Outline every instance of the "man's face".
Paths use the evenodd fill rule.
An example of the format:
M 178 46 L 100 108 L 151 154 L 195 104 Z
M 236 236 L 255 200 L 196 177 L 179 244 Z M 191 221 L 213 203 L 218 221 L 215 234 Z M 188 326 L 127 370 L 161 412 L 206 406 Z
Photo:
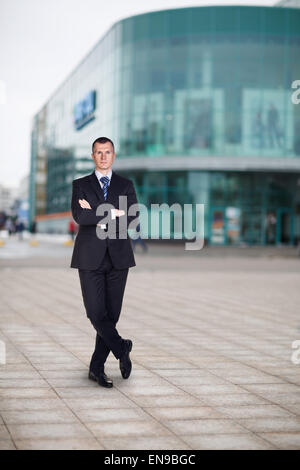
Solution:
M 104 143 L 100 143 L 96 142 L 94 146 L 93 152 L 91 155 L 95 163 L 97 169 L 101 172 L 101 170 L 109 170 L 115 158 L 115 153 L 114 153 L 112 144 L 109 142 Z

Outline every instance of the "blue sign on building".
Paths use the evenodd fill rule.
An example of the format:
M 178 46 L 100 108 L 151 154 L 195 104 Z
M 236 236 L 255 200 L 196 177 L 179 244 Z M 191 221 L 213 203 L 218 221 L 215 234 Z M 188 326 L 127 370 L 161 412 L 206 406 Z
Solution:
M 92 90 L 78 103 L 74 106 L 74 122 L 76 130 L 78 130 L 85 126 L 89 122 L 95 118 L 94 113 L 96 106 L 96 91 Z

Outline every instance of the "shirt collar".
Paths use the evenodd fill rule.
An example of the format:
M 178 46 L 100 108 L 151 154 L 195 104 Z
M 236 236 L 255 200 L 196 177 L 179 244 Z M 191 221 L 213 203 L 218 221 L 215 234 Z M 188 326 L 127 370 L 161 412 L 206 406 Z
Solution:
M 102 173 L 95 169 L 95 173 L 99 181 L 101 177 L 106 176 L 109 178 L 110 181 L 112 174 L 112 169 L 110 169 L 109 173 L 107 175 L 103 175 Z

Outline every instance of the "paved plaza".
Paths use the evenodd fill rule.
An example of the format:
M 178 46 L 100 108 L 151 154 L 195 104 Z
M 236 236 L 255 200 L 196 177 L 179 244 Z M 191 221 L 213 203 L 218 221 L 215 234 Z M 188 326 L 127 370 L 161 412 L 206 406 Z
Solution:
M 136 252 L 136 267 L 130 268 L 118 330 L 122 337 L 132 339 L 132 373 L 128 380 L 122 379 L 118 362 L 110 352 L 105 368 L 107 375 L 113 379 L 114 387 L 108 390 L 87 379 L 89 361 L 94 348 L 95 332 L 84 311 L 77 269 L 69 268 L 72 247 L 63 245 L 62 241 L 40 240 L 39 246 L 30 246 L 28 240 L 19 241 L 15 238 L 0 246 L 0 338 L 6 345 L 6 364 L 0 366 L 0 449 L 250 449 L 300 449 L 300 365 L 291 356 L 298 357 L 291 344 L 300 338 L 300 261 L 295 249 L 257 248 L 208 248 L 198 251 L 185 251 L 183 245 L 150 244 L 148 253 Z

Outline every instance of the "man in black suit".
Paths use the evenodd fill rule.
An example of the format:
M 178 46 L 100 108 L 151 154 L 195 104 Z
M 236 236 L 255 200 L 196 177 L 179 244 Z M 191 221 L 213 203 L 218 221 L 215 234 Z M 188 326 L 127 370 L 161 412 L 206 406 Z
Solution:
M 134 219 L 137 226 L 139 213 L 137 205 L 134 217 L 127 213 L 133 204 L 138 204 L 134 186 L 131 180 L 117 174 L 111 168 L 115 158 L 114 144 L 108 137 L 100 137 L 94 141 L 91 155 L 95 164 L 95 170 L 87 176 L 74 180 L 71 206 L 73 218 L 80 225 L 75 241 L 71 263 L 71 267 L 78 269 L 84 305 L 87 315 L 97 332 L 95 349 L 91 359 L 89 370 L 89 378 L 106 387 L 112 387 L 113 383 L 104 372 L 104 364 L 111 350 L 118 361 L 123 378 L 129 378 L 132 366 L 129 354 L 132 348 L 132 340 L 121 338 L 116 327 L 121 311 L 124 292 L 129 268 L 136 265 L 130 239 L 127 230 L 130 222 Z M 119 196 L 126 196 L 127 204 L 127 210 L 119 210 Z M 103 217 L 103 208 L 107 215 Z

